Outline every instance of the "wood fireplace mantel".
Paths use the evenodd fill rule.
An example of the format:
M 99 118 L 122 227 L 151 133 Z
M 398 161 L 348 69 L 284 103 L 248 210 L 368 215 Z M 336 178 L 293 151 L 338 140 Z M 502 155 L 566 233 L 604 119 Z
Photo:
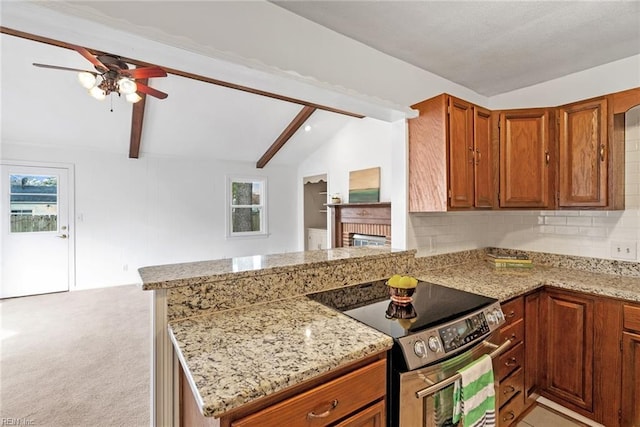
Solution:
M 388 245 L 390 245 L 391 239 L 391 202 L 379 202 L 375 203 L 328 204 L 331 211 L 331 241 L 332 247 L 351 246 L 351 237 L 354 233 L 385 236 Z

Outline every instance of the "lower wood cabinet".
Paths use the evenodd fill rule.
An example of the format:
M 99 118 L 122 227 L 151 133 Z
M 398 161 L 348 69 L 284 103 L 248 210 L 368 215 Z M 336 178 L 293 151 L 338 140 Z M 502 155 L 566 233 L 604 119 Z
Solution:
M 510 339 L 513 345 L 494 362 L 494 373 L 499 384 L 496 398 L 498 409 L 498 425 L 502 427 L 509 426 L 515 423 L 524 411 L 532 402 L 528 402 L 526 398 L 524 378 L 525 378 L 525 354 L 527 353 L 525 335 L 525 297 L 518 297 L 502 304 L 502 309 L 505 315 L 506 322 L 500 330 L 500 343 Z M 531 315 L 537 317 L 537 312 Z
M 622 426 L 640 426 L 640 306 L 625 304 L 623 309 L 624 311 L 624 331 L 622 335 L 622 383 L 621 422 Z
M 208 427 L 267 427 L 298 426 L 323 427 L 327 426 L 354 427 L 382 427 L 386 425 L 386 355 L 383 353 L 369 359 L 315 378 L 307 382 L 235 409 L 225 414 L 219 419 L 205 417 L 200 413 L 184 373 L 181 371 L 180 425 L 187 427 L 197 426 Z
M 548 291 L 542 309 L 542 317 L 545 321 L 544 335 L 546 339 L 546 346 L 544 392 L 560 399 L 572 409 L 593 417 L 593 406 L 594 390 L 593 386 L 594 364 L 594 328 L 593 323 L 595 302 L 593 297 L 564 292 Z
M 552 288 L 546 288 L 540 299 L 540 343 L 543 356 L 538 364 L 541 374 L 541 389 L 540 394 L 588 418 L 608 427 L 640 427 L 640 345 L 640 306 L 611 298 Z
M 382 411 L 374 411 L 374 414 L 363 414 L 359 412 L 372 403 L 384 398 L 386 391 L 386 361 L 382 360 L 362 368 L 288 399 L 270 406 L 255 413 L 232 422 L 231 427 L 280 427 L 284 425 L 327 426 L 335 423 L 345 417 L 350 416 L 351 421 L 345 421 L 345 426 L 356 426 L 358 421 L 370 420 L 376 416 L 381 417 L 384 421 L 384 401 L 382 401 Z

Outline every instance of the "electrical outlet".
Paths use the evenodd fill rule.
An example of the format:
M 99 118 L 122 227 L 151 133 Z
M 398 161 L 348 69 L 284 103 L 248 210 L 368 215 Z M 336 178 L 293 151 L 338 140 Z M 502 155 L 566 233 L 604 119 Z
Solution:
M 611 254 L 612 258 L 618 259 L 629 260 L 637 260 L 637 242 L 625 242 L 613 241 L 611 244 Z

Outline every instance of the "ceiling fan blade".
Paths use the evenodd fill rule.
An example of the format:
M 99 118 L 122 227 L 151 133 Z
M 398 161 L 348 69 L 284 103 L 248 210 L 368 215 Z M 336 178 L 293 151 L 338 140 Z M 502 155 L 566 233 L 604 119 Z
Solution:
M 155 89 L 143 84 L 139 83 L 136 82 L 137 87 L 137 91 L 161 99 L 165 99 L 169 95 L 165 93 Z
M 71 71 L 82 72 L 86 72 L 90 73 L 94 75 L 98 75 L 95 71 L 91 71 L 73 68 L 59 66 L 44 64 L 37 63 L 33 63 L 33 65 L 37 67 L 54 69 L 59 70 Z
M 103 73 L 109 71 L 108 67 L 107 67 L 84 47 L 76 45 L 69 45 L 79 53 L 86 59 L 92 63 L 99 71 Z
M 166 71 L 165 71 L 159 67 L 140 67 L 142 68 L 137 68 L 125 70 L 122 70 L 120 74 L 136 79 L 159 77 L 166 77 L 167 75 Z

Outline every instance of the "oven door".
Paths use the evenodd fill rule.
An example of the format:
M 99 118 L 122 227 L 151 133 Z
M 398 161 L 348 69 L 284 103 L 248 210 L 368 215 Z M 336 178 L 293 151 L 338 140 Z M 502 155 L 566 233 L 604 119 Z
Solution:
M 457 426 L 452 423 L 453 399 L 453 385 L 459 377 L 457 371 L 485 354 L 490 354 L 494 359 L 504 352 L 511 344 L 510 340 L 499 346 L 491 343 L 498 337 L 496 332 L 473 348 L 459 355 L 430 366 L 399 374 L 399 427 L 417 427 L 421 426 L 430 427 Z

